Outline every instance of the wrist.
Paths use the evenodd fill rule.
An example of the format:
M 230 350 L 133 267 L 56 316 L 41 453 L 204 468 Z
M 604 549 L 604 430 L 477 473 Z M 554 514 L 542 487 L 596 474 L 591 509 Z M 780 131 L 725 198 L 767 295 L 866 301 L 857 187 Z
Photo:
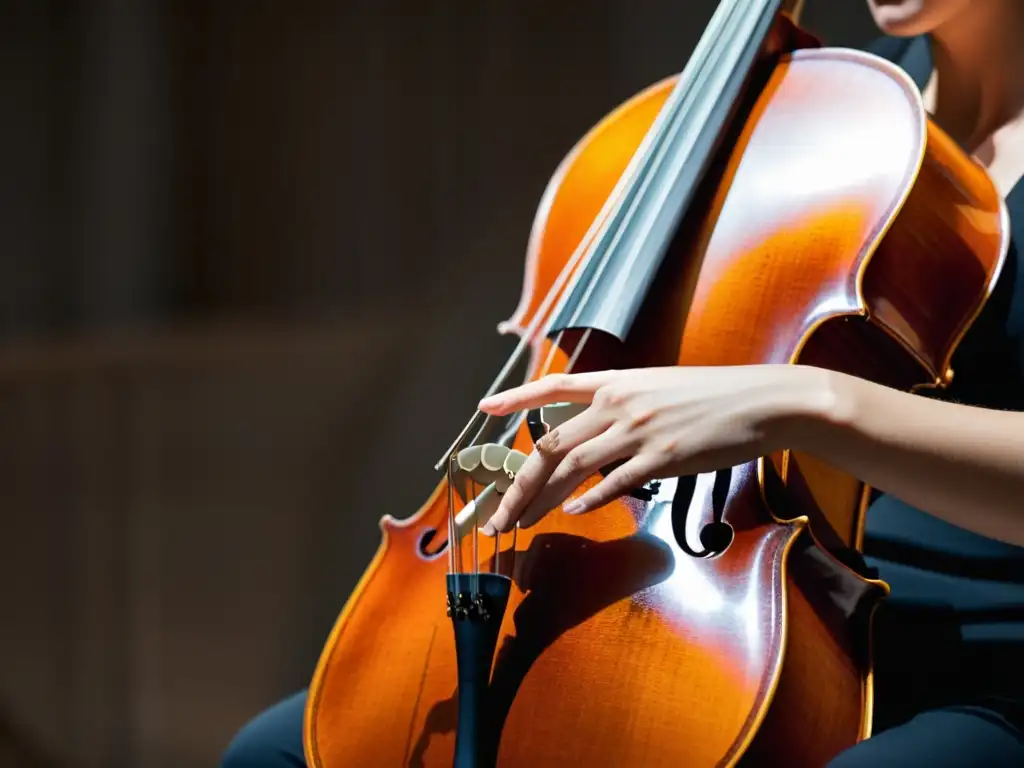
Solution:
M 769 445 L 771 451 L 787 449 L 815 454 L 829 436 L 847 429 L 856 422 L 857 396 L 857 380 L 844 374 L 818 367 L 801 365 L 787 366 L 791 377 L 787 386 L 780 387 L 780 397 L 783 401 L 768 429 Z

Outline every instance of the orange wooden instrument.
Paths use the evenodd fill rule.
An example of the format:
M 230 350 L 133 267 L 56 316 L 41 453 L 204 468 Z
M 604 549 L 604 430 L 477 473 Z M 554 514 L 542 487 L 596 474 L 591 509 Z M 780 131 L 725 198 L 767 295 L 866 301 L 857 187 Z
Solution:
M 476 418 L 442 460 L 447 475 L 416 515 L 382 520 L 383 543 L 331 632 L 311 685 L 304 728 L 307 758 L 313 768 L 380 766 L 717 766 L 735 763 L 819 767 L 872 732 L 870 621 L 888 587 L 868 577 L 857 554 L 869 488 L 810 456 L 787 452 L 709 475 L 652 483 L 599 511 L 576 517 L 555 511 L 534 527 L 489 540 L 475 529 L 549 418 L 544 413 L 520 415 L 493 441 L 490 421 Z M 533 227 L 521 304 L 503 328 L 523 341 L 490 392 L 502 387 L 522 355 L 530 355 L 530 378 L 558 371 L 666 365 L 703 366 L 796 362 L 836 369 L 906 390 L 948 384 L 953 351 L 989 296 L 1007 249 L 1007 220 L 1002 200 L 987 175 L 928 120 L 914 83 L 893 65 L 867 53 L 820 47 L 770 0 L 723 0 L 683 73 L 643 91 L 604 119 L 569 153 L 549 184 Z

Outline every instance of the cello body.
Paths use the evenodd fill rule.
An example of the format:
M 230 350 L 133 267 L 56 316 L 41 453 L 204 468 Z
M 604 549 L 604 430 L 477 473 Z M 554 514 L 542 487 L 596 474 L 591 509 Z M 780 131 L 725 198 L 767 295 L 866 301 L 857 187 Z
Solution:
M 809 456 L 788 452 L 691 482 L 679 515 L 681 482 L 665 483 L 649 501 L 625 498 L 584 516 L 552 513 L 535 526 L 501 538 L 501 563 L 513 562 L 511 595 L 500 626 L 490 682 L 482 765 L 714 766 L 739 764 L 818 767 L 872 733 L 871 615 L 888 588 L 848 564 L 841 550 L 858 550 L 869 488 Z M 688 366 L 800 363 L 836 369 L 905 390 L 948 384 L 954 350 L 989 296 L 1007 250 L 1007 221 L 1001 198 L 986 174 L 928 120 L 914 84 L 894 66 L 867 53 L 818 47 L 786 53 L 773 62 L 720 148 L 702 187 L 699 214 L 686 217 L 627 342 L 589 345 L 574 370 L 678 364 Z M 311 768 L 452 766 L 458 725 L 458 660 L 445 598 L 449 554 L 443 544 L 452 496 L 443 480 L 423 507 L 408 519 L 383 518 L 382 543 L 329 635 L 310 688 L 304 729 L 307 759 Z M 502 331 L 524 334 L 572 254 L 580 247 L 674 85 L 671 78 L 635 96 L 596 125 L 567 156 L 549 183 L 531 232 L 522 300 Z M 733 534 L 723 554 L 700 559 L 683 552 L 678 537 L 692 541 L 718 505 Z M 571 350 L 545 337 L 533 339 L 530 377 L 565 367 Z M 534 442 L 523 424 L 512 446 L 528 454 Z M 492 540 L 480 538 L 481 562 L 493 566 Z

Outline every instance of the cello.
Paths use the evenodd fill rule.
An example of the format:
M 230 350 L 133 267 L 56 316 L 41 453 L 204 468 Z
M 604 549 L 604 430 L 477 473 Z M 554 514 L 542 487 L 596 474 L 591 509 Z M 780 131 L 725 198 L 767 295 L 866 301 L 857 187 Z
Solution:
M 575 412 L 569 405 L 520 414 L 505 425 L 476 413 L 441 459 L 444 477 L 421 509 L 406 519 L 382 518 L 382 543 L 330 632 L 310 687 L 303 732 L 307 759 L 312 768 L 355 766 L 711 766 L 756 765 L 819 766 L 872 733 L 871 617 L 888 590 L 859 557 L 870 487 L 813 457 L 790 450 L 705 475 L 652 482 L 586 516 L 552 513 L 531 528 L 489 538 L 479 532 L 537 439 Z M 516 350 L 486 394 L 500 390 L 524 360 L 531 379 L 558 372 L 622 368 L 790 363 L 830 368 L 908 391 L 948 386 L 956 348 L 986 302 L 1007 254 L 1009 228 L 1004 203 L 988 175 L 928 119 L 914 83 L 894 65 L 868 53 L 821 46 L 778 0 L 722 0 L 682 73 L 652 86 L 611 112 L 573 147 L 549 182 L 531 231 L 521 303 L 501 329 L 521 337 Z

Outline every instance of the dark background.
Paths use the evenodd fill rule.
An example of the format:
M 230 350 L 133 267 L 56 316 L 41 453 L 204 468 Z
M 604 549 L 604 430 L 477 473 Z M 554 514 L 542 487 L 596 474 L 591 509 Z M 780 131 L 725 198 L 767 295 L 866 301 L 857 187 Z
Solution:
M 494 328 L 518 303 L 528 229 L 548 177 L 575 140 L 618 102 L 683 65 L 713 7 L 711 0 L 635 0 L 506 2 L 135 0 L 0 0 L 0 492 L 3 500 L 0 536 L 0 766 L 167 767 L 213 766 L 232 732 L 257 711 L 307 682 L 331 623 L 378 544 L 378 517 L 410 515 L 434 486 L 432 466 L 512 347 Z M 874 33 L 863 0 L 810 0 L 804 21 L 831 42 L 858 45 Z

